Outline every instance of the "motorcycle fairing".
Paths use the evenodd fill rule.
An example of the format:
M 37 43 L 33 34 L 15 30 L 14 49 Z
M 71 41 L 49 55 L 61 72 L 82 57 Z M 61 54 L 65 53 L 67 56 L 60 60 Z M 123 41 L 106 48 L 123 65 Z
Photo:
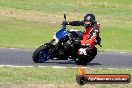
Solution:
M 61 31 L 60 29 L 56 34 L 56 38 L 60 41 L 63 41 L 68 40 L 68 31 L 66 29 L 62 28 L 61 27 Z

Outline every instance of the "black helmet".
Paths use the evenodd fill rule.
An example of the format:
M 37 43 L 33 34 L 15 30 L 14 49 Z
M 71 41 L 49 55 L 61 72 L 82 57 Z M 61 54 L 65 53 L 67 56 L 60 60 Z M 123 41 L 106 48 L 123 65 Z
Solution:
M 92 14 L 86 14 L 84 17 L 84 25 L 85 27 L 89 27 L 92 26 L 92 25 L 95 21 L 95 16 Z M 87 25 L 87 22 L 91 22 L 89 23 Z

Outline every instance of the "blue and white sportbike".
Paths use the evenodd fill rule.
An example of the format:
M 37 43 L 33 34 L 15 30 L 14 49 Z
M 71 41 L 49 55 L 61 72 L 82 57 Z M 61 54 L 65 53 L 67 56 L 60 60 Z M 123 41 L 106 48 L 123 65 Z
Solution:
M 77 65 L 87 65 L 87 63 L 91 62 L 95 57 L 97 53 L 97 49 L 96 47 L 92 49 L 89 49 L 86 53 L 88 54 L 84 55 L 80 55 L 79 56 L 78 51 L 81 47 L 80 44 L 80 40 L 82 39 L 83 33 L 82 31 L 68 30 L 67 31 L 66 26 L 67 25 L 63 24 L 59 31 L 55 33 L 54 37 L 53 38 L 50 42 L 46 43 L 35 50 L 32 57 L 34 62 L 37 63 L 43 63 L 50 59 L 50 60 L 54 60 L 54 58 L 57 58 L 59 60 L 66 60 L 70 59 L 74 60 Z M 64 13 L 64 18 L 66 22 L 66 16 Z

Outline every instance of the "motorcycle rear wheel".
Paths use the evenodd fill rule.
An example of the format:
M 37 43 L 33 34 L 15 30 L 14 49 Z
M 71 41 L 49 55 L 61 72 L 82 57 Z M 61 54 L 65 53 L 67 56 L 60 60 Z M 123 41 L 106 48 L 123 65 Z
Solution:
M 95 57 L 97 54 L 97 48 L 95 46 L 91 51 L 90 55 L 88 57 L 87 63 L 88 61 L 88 63 L 92 61 Z
M 97 54 L 97 48 L 95 46 L 91 51 L 90 49 L 90 54 L 89 54 L 86 56 L 82 55 L 75 59 L 75 63 L 78 65 L 85 65 L 83 66 L 87 65 L 87 63 L 91 62 L 95 57 Z

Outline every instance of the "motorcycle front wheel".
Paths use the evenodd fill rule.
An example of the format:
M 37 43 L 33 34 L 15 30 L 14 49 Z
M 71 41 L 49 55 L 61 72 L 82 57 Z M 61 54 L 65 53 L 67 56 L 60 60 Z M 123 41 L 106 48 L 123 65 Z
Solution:
M 36 63 L 43 63 L 49 59 L 52 59 L 53 57 L 53 55 L 49 53 L 49 49 L 51 48 L 46 45 L 43 45 L 41 46 L 37 49 L 35 50 L 32 57 L 35 64 Z

